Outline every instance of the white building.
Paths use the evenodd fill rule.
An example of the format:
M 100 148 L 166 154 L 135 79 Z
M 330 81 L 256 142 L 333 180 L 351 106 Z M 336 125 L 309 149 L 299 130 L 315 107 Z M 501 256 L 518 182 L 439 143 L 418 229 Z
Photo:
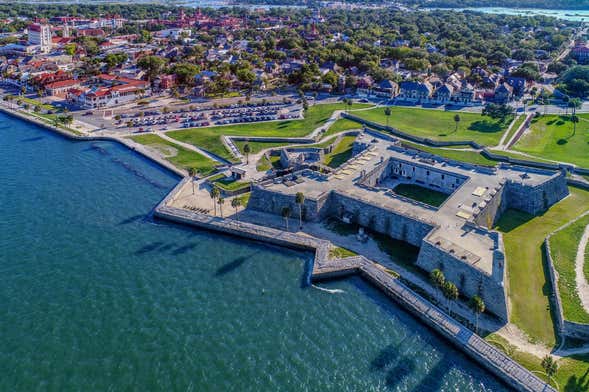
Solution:
M 28 43 L 32 45 L 40 45 L 42 52 L 49 52 L 52 44 L 52 40 L 51 27 L 45 24 L 32 24 L 28 26 Z

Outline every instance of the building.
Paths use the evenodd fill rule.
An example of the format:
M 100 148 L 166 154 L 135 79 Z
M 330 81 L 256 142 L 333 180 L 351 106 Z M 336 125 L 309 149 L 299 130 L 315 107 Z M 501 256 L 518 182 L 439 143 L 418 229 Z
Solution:
M 447 279 L 455 284 L 464 297 L 478 295 L 483 299 L 489 312 L 506 322 L 509 316 L 506 291 L 506 263 L 519 260 L 506 260 L 502 234 L 492 229 L 505 210 L 512 208 L 534 215 L 540 214 L 569 194 L 565 172 L 545 170 L 501 164 L 494 168 L 482 167 L 445 159 L 403 147 L 398 140 L 365 133 L 355 141 L 352 160 L 330 176 L 309 171 L 295 172 L 289 179 L 280 182 L 269 180 L 253 184 L 248 209 L 279 215 L 284 208 L 301 209 L 303 221 L 317 222 L 332 219 L 355 224 L 369 233 L 376 233 L 411 244 L 419 249 L 415 265 L 427 274 L 436 269 L 442 270 Z M 447 200 L 435 207 L 395 193 L 397 186 L 408 185 L 421 188 L 424 192 L 433 191 L 445 194 Z M 306 196 L 301 207 L 296 205 L 296 195 L 300 192 Z
M 427 101 L 432 95 L 433 89 L 432 85 L 428 82 L 421 82 L 405 81 L 400 83 L 400 92 L 399 97 L 401 100 L 414 101 L 418 102 L 421 101 Z
M 39 45 L 42 52 L 49 52 L 51 48 L 52 44 L 52 39 L 51 26 L 46 24 L 40 24 L 36 23 L 28 26 L 28 43 L 31 45 Z
M 582 43 L 577 43 L 573 49 L 571 51 L 571 55 L 578 63 L 585 64 L 589 62 L 589 47 Z

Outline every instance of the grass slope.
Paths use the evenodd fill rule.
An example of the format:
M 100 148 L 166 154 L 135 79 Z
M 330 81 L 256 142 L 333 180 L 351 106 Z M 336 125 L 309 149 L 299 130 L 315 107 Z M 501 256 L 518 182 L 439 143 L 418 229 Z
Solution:
M 194 168 L 202 175 L 207 175 L 214 171 L 216 162 L 196 152 L 187 149 L 166 140 L 156 135 L 150 134 L 146 134 L 129 137 L 134 141 L 162 152 L 166 159 L 178 167 L 186 169 Z M 176 155 L 172 156 L 166 156 L 166 153 L 175 150 Z
M 333 149 L 331 153 L 324 155 L 324 163 L 328 166 L 333 168 L 337 168 L 345 162 L 351 157 L 353 144 L 357 136 L 344 136 L 341 140 Z
M 497 225 L 497 229 L 503 233 L 504 243 L 507 261 L 508 277 L 508 293 L 511 304 L 511 321 L 527 333 L 532 341 L 541 341 L 550 346 L 555 344 L 554 328 L 549 306 L 549 297 L 551 293 L 549 288 L 542 249 L 542 245 L 546 236 L 561 226 L 577 217 L 589 208 L 589 192 L 576 188 L 571 187 L 569 196 L 552 207 L 542 215 L 535 217 L 519 211 L 509 210 L 502 216 Z
M 503 133 L 513 118 L 509 118 L 503 123 L 475 113 L 457 112 L 450 112 L 439 110 L 433 110 L 399 107 L 391 107 L 392 114 L 389 118 L 389 125 L 401 131 L 417 136 L 446 141 L 473 140 L 484 145 L 497 145 Z M 384 108 L 377 108 L 370 110 L 365 110 L 351 113 L 364 119 L 386 125 L 387 119 L 384 113 Z M 457 113 L 461 119 L 458 125 L 458 129 L 455 131 L 456 124 L 453 118 Z
M 551 253 L 555 268 L 558 273 L 558 286 L 565 319 L 570 321 L 582 323 L 589 323 L 589 314 L 584 309 L 576 289 L 575 276 L 575 260 L 578 246 L 586 226 L 589 224 L 589 216 L 586 216 L 568 227 L 556 233 L 550 239 Z
M 244 124 L 190 129 L 168 132 L 167 135 L 178 140 L 195 145 L 231 161 L 235 160 L 220 141 L 221 135 L 246 136 L 294 137 L 300 137 L 305 136 L 317 128 L 326 123 L 335 110 L 345 110 L 347 106 L 342 103 L 336 103 L 334 104 L 320 104 L 312 106 L 305 112 L 304 119 L 264 122 L 252 124 Z M 369 107 L 372 105 L 355 104 L 352 109 Z
M 552 160 L 567 162 L 584 167 L 589 167 L 589 125 L 589 114 L 578 114 L 579 120 L 576 132 L 573 132 L 573 124 L 568 116 L 548 115 L 533 119 L 529 131 L 512 147 L 516 150 Z

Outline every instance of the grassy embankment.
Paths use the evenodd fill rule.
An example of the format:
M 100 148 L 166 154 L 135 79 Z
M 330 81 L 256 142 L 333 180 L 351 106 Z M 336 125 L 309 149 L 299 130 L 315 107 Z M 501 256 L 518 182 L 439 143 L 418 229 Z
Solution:
M 193 168 L 197 170 L 200 175 L 207 175 L 213 172 L 217 163 L 207 157 L 166 140 L 156 135 L 150 134 L 133 136 L 129 137 L 136 142 L 144 145 L 157 151 L 167 160 L 176 166 L 185 169 Z
M 219 174 L 207 179 L 221 189 L 227 191 L 234 191 L 249 187 L 249 182 L 239 181 L 229 177 L 227 177 L 222 173 Z
M 576 188 L 570 188 L 571 195 L 553 206 L 544 214 L 537 216 L 533 216 L 520 211 L 510 210 L 503 214 L 496 227 L 503 235 L 505 249 L 507 261 L 508 279 L 508 293 L 511 304 L 511 322 L 515 324 L 527 334 L 532 342 L 540 342 L 552 347 L 555 343 L 555 336 L 554 327 L 549 305 L 549 297 L 551 293 L 547 279 L 546 262 L 542 248 L 543 242 L 547 235 L 578 216 L 589 209 L 589 192 Z
M 275 121 L 250 124 L 244 124 L 210 127 L 181 130 L 168 132 L 169 136 L 178 140 L 195 145 L 231 161 L 236 161 L 220 141 L 221 135 L 248 136 L 289 137 L 302 137 L 307 135 L 315 129 L 326 123 L 335 110 L 345 110 L 347 106 L 342 103 L 334 104 L 320 104 L 312 106 L 305 112 L 304 119 Z M 355 104 L 353 108 L 357 109 L 365 107 L 369 107 L 372 105 Z M 254 147 L 262 148 L 259 144 Z
M 531 122 L 529 131 L 513 146 L 513 149 L 542 158 L 571 163 L 583 167 L 589 168 L 589 156 L 588 152 L 589 134 L 589 114 L 578 114 L 579 120 L 575 133 L 570 116 L 547 115 L 535 118 Z
M 512 116 L 502 122 L 476 113 L 456 112 L 400 107 L 390 107 L 392 112 L 388 119 L 389 126 L 411 135 L 443 141 L 454 141 L 471 140 L 483 145 L 491 146 L 497 145 L 503 133 L 511 122 Z M 376 108 L 371 110 L 364 110 L 353 113 L 355 116 L 384 125 L 387 125 L 387 117 L 384 113 L 384 108 Z M 454 118 L 457 113 L 460 117 L 457 130 Z
M 551 254 L 555 268 L 558 274 L 558 287 L 565 319 L 571 321 L 581 323 L 589 323 L 589 314 L 583 307 L 577 291 L 575 280 L 575 263 L 576 255 L 579 243 L 586 227 L 589 223 L 589 216 L 585 216 L 573 224 L 561 230 L 553 235 L 550 240 L 551 248 Z M 585 207 L 589 210 L 589 205 Z

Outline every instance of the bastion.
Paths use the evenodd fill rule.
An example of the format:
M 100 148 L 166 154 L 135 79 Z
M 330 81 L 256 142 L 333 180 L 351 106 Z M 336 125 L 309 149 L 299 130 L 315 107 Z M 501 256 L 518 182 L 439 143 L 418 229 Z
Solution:
M 296 194 L 302 192 L 305 198 L 302 208 L 304 221 L 318 222 L 330 217 L 353 223 L 398 240 L 402 240 L 420 248 L 416 264 L 426 272 L 437 268 L 443 271 L 447 279 L 455 283 L 463 296 L 480 295 L 485 302 L 487 310 L 507 323 L 509 314 L 505 288 L 505 271 L 506 261 L 501 234 L 492 230 L 493 225 L 505 210 L 512 208 L 537 215 L 569 194 L 564 173 L 503 164 L 490 168 L 456 162 L 402 147 L 399 141 L 364 133 L 355 140 L 352 158 L 334 173 L 327 175 L 305 170 L 283 180 L 269 180 L 254 184 L 248 208 L 279 215 L 285 206 L 297 212 Z M 449 196 L 441 205 L 434 207 L 395 193 L 394 188 L 401 184 L 409 184 L 424 192 L 435 191 Z

